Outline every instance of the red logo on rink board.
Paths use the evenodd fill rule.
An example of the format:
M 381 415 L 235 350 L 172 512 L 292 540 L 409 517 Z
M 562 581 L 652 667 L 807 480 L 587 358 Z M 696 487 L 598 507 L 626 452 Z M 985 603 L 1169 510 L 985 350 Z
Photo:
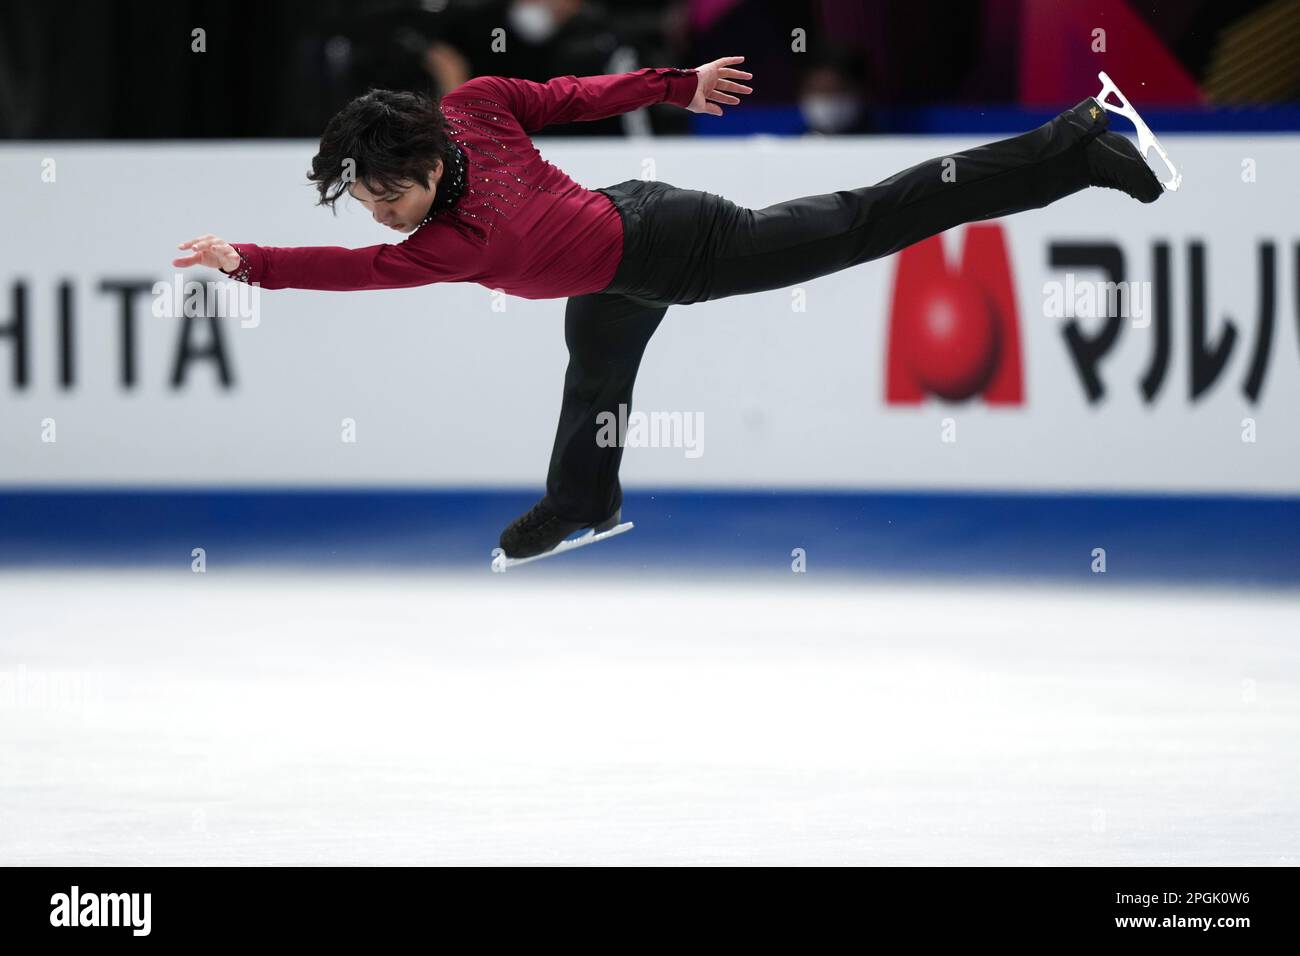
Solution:
M 1018 318 L 1009 258 L 1000 225 L 972 225 L 965 230 L 959 266 L 953 270 L 946 261 L 941 236 L 935 236 L 908 247 L 898 254 L 891 304 L 886 369 L 886 402 L 892 404 L 920 403 L 929 394 L 950 401 L 962 401 L 978 394 L 989 404 L 1020 404 L 1022 400 L 1022 369 Z

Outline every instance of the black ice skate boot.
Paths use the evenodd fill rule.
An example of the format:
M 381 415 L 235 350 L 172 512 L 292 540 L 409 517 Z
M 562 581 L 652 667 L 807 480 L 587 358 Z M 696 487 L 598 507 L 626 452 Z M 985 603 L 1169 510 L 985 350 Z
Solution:
M 1109 129 L 1090 141 L 1085 148 L 1091 185 L 1121 190 L 1142 203 L 1151 203 L 1162 195 L 1164 188 L 1137 148 L 1124 136 Z
M 593 527 L 595 534 L 606 531 L 620 523 L 621 508 L 616 509 L 611 516 L 597 523 L 569 520 L 557 515 L 543 498 L 527 512 L 512 523 L 502 532 L 499 543 L 506 556 L 513 559 L 532 557 L 549 551 L 574 532 Z

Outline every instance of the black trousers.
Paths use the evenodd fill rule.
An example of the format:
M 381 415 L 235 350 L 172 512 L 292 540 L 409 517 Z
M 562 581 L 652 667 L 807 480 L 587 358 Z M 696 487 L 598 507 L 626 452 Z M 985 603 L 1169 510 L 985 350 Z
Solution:
M 612 282 L 601 292 L 568 299 L 564 330 L 569 355 L 558 427 L 546 484 L 546 501 L 561 517 L 588 522 L 602 521 L 623 503 L 618 474 L 623 448 L 597 441 L 600 412 L 618 413 L 619 404 L 631 407 L 633 386 L 646 346 L 670 306 L 788 287 L 888 255 L 957 225 L 1042 207 L 1090 185 L 1084 146 L 1108 127 L 1107 113 L 1091 98 L 1029 133 L 921 163 L 872 186 L 798 198 L 757 210 L 740 207 L 720 196 L 655 181 L 631 180 L 598 190 L 611 197 L 624 222 L 624 255 Z

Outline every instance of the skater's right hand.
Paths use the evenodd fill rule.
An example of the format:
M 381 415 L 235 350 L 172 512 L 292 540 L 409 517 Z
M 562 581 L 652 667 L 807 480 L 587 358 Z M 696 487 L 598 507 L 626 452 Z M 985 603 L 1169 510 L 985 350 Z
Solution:
M 240 255 L 229 243 L 214 235 L 208 234 L 179 244 L 178 249 L 191 251 L 191 255 L 176 258 L 172 262 L 173 267 L 186 267 L 198 264 L 232 273 L 240 264 Z

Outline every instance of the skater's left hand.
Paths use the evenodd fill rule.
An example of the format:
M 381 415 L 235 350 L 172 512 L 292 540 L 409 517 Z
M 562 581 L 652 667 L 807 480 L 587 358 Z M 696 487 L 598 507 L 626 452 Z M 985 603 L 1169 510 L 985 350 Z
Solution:
M 718 116 L 723 115 L 723 109 L 718 104 L 737 105 L 741 100 L 734 93 L 747 94 L 752 93 L 752 88 L 734 81 L 738 79 L 751 80 L 753 74 L 731 67 L 744 61 L 744 56 L 729 56 L 713 61 L 697 68 L 698 84 L 695 96 L 686 109 L 698 113 L 706 113 Z

